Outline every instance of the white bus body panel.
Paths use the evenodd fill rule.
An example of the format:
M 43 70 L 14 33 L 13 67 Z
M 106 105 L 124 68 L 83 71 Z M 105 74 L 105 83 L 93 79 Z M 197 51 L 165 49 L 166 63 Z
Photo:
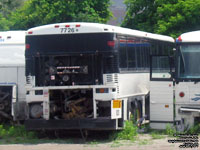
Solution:
M 150 127 L 154 129 L 165 129 L 167 124 L 169 124 L 166 122 L 171 122 L 174 120 L 173 109 L 173 85 L 172 81 L 151 81 L 150 84 L 150 122 Z
M 137 73 L 124 74 L 126 73 L 119 74 L 119 97 L 128 97 L 142 93 L 146 93 L 146 95 L 149 91 L 149 73 L 139 73 L 135 72 Z
M 117 119 L 122 118 L 122 114 L 123 114 L 124 121 L 125 120 L 127 120 L 127 102 L 129 98 L 135 98 L 139 100 L 144 100 L 143 96 L 147 95 L 149 91 L 149 73 L 141 73 L 135 72 L 137 73 L 132 73 L 110 74 L 104 74 L 103 77 L 103 81 L 104 85 L 87 85 L 77 86 L 79 85 L 71 86 L 50 86 L 45 88 L 48 92 L 48 90 L 58 89 L 62 90 L 63 89 L 93 89 L 93 102 L 94 118 L 98 117 L 96 110 L 97 109 L 96 104 L 100 101 L 111 101 L 111 118 L 113 119 Z M 43 101 L 43 104 L 49 102 L 48 97 L 44 98 L 44 95 L 35 95 L 35 90 L 44 90 L 44 88 L 45 87 L 34 87 L 34 80 L 31 80 L 31 85 L 26 85 L 26 90 L 30 92 L 30 94 L 26 95 L 27 103 Z M 124 107 L 123 109 L 125 111 L 122 113 L 122 109 L 118 109 L 112 108 L 112 100 L 119 100 L 123 101 Z M 96 88 L 109 88 L 109 93 L 96 93 Z M 45 119 L 48 120 L 48 115 L 45 115 Z M 116 91 L 112 91 L 112 89 L 116 89 Z M 45 106 L 46 107 L 45 109 L 49 109 Z M 44 111 L 44 107 L 43 110 Z
M 0 78 L 0 86 L 9 85 L 16 85 L 17 87 L 17 95 L 16 93 L 18 101 L 25 101 L 25 67 L 23 66 L 0 66 L 0 73 L 1 71 Z
M 25 58 L 24 54 L 25 50 L 25 31 L 6 31 L 4 32 L 0 32 L 0 37 L 1 35 L 0 42 L 0 72 L 1 70 L 0 79 L 0 83 L 1 85 L 6 84 L 16 84 L 17 88 L 17 100 L 21 101 L 25 101 Z
M 14 118 L 14 120 L 16 119 L 14 115 L 15 110 L 14 109 L 14 104 L 17 102 L 25 102 L 25 96 L 26 98 L 25 89 L 25 58 L 24 54 L 25 50 L 25 31 L 7 31 L 3 32 L 0 32 L 0 73 L 1 71 L 0 78 L 0 86 L 4 87 L 5 86 L 12 86 L 12 97 L 12 105 L 11 114 Z M 18 109 L 21 110 L 21 107 Z
M 176 120 L 179 120 L 184 119 L 185 128 L 187 126 L 191 127 L 194 123 L 194 118 L 196 117 L 200 117 L 199 110 L 200 112 L 200 84 L 198 81 L 197 83 L 191 82 L 179 82 L 179 83 L 175 85 L 175 93 L 176 101 L 175 105 L 176 109 Z M 182 91 L 184 93 L 184 97 L 180 97 L 179 95 Z

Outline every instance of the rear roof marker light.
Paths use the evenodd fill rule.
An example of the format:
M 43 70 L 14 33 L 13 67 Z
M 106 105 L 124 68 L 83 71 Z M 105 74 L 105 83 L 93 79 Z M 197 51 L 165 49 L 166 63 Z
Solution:
M 28 34 L 33 34 L 33 32 L 31 31 L 29 31 Z
M 58 28 L 59 28 L 59 25 L 56 25 L 53 27 Z
M 179 42 L 183 41 L 182 40 L 181 36 L 179 36 L 178 39 Z
M 65 27 L 70 27 L 70 25 L 65 25 Z
M 80 27 L 82 25 L 78 24 L 77 23 L 76 27 Z

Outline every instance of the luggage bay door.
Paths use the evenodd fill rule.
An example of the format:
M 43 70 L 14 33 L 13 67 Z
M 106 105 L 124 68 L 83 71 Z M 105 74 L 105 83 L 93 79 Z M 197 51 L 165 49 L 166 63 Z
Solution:
M 160 129 L 165 129 L 167 124 L 172 123 L 173 123 L 174 119 L 174 104 L 173 100 L 174 96 L 173 91 L 173 82 L 171 64 L 171 60 L 169 56 L 151 56 L 150 77 L 150 124 L 151 128 Z

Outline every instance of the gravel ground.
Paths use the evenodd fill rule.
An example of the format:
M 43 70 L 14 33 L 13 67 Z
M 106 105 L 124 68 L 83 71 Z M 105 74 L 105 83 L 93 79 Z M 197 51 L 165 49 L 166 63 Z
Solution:
M 123 150 L 180 150 L 179 145 L 183 144 L 182 143 L 178 143 L 172 144 L 173 143 L 168 143 L 168 139 L 173 139 L 175 138 L 164 137 L 160 139 L 152 139 L 152 137 L 150 135 L 146 134 L 144 135 L 139 135 L 137 140 L 135 142 L 127 141 L 104 142 L 90 142 L 86 144 L 59 144 L 55 143 L 55 144 L 50 143 L 42 144 L 24 144 L 4 145 L 0 145 L 0 150 L 108 150 L 112 149 Z M 200 147 L 196 148 L 192 148 L 193 149 L 191 150 L 200 150 Z M 181 149 L 187 150 L 191 149 L 191 148 L 183 148 Z

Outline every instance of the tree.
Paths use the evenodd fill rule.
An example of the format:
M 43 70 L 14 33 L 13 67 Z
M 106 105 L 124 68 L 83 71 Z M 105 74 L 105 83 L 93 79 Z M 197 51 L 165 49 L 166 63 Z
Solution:
M 3 16 L 4 17 L 8 17 L 9 14 L 13 11 L 14 11 L 21 6 L 22 6 L 22 5 L 24 1 L 25 0 L 1 0 L 0 5 L 0 12 Z
M 145 31 L 157 33 L 162 34 L 169 35 L 173 37 L 176 37 L 181 34 L 181 33 L 200 29 L 200 0 L 167 0 L 169 1 L 163 0 L 125 0 L 125 4 L 127 5 L 127 14 L 122 25 L 126 27 L 132 28 Z
M 3 16 L 0 12 L 0 30 L 2 31 L 9 30 L 9 21 L 4 17 Z
M 0 31 L 9 30 L 9 27 L 11 22 L 9 21 L 9 17 L 11 13 L 21 6 L 22 6 L 24 0 L 1 0 L 0 3 Z
M 125 18 L 122 24 L 122 26 L 135 29 L 140 30 L 151 32 L 153 32 L 152 24 L 155 24 L 155 16 L 156 8 L 154 2 L 154 0 L 126 0 L 124 1 L 127 7 L 127 10 Z
M 106 23 L 111 16 L 111 12 L 109 11 L 110 1 L 111 0 L 57 0 L 28 0 L 20 10 L 19 8 L 16 12 L 12 13 L 11 18 L 12 22 L 11 29 L 27 29 L 36 26 L 47 24 L 63 22 L 81 21 L 94 22 Z

